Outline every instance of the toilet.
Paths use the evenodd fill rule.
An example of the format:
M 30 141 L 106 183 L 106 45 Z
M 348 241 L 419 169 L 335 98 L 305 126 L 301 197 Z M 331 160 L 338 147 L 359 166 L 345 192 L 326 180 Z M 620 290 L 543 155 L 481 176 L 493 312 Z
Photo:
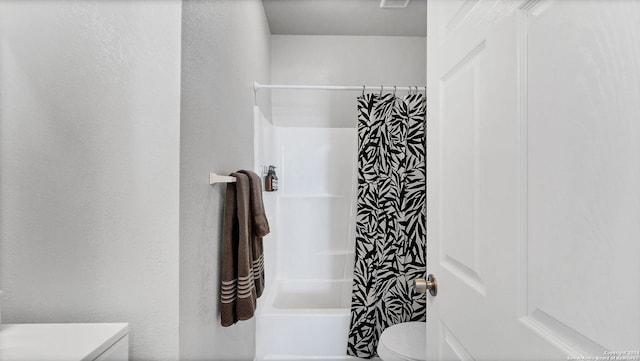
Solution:
M 391 326 L 383 331 L 378 344 L 377 352 L 379 357 L 384 361 L 426 361 L 426 327 L 425 322 L 406 322 Z

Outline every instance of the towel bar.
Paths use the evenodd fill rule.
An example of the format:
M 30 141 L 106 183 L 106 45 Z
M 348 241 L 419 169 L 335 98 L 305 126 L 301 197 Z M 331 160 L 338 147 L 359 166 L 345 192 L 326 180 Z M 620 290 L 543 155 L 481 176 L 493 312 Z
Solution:
M 236 182 L 236 178 L 232 176 L 225 176 L 219 175 L 215 173 L 210 173 L 209 176 L 209 182 L 210 184 L 223 183 L 229 183 Z

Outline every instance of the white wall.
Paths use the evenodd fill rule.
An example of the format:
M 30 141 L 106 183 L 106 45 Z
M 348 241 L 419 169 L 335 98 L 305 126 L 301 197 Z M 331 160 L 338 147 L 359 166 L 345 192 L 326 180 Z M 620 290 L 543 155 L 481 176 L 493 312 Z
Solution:
M 0 2 L 0 91 L 0 280 L 3 293 L 3 322 L 130 322 L 131 358 L 141 360 L 176 360 L 178 355 L 178 267 L 180 58 L 181 14 L 180 1 L 5 1 Z
M 183 3 L 182 91 L 181 142 L 180 249 L 180 350 L 181 360 L 252 360 L 255 352 L 255 318 L 226 328 L 220 327 L 219 308 L 219 260 L 225 185 L 208 185 L 208 175 L 210 171 L 226 174 L 239 169 L 252 169 L 254 165 L 253 144 L 253 81 L 269 83 L 269 48 L 270 34 L 261 0 L 230 0 L 206 1 L 187 1 Z M 269 105 L 268 93 L 261 92 L 261 104 Z
M 272 35 L 271 40 L 272 84 L 348 85 L 424 86 L 426 75 L 426 42 L 424 37 L 337 36 Z M 355 99 L 361 93 L 350 91 L 300 91 L 274 90 L 272 95 L 273 103 L 273 120 L 276 125 L 288 126 L 355 127 Z M 398 91 L 398 95 L 406 94 Z

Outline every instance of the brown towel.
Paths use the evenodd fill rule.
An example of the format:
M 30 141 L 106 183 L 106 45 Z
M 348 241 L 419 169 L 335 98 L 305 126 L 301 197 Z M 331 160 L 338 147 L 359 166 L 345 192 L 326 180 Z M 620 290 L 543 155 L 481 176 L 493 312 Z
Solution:
M 236 178 L 236 183 L 227 184 L 224 216 L 221 265 L 221 326 L 230 326 L 240 320 L 247 320 L 253 316 L 256 308 L 256 300 L 262 293 L 264 286 L 264 277 L 262 236 L 257 234 L 254 224 L 256 217 L 253 213 L 254 208 L 260 213 L 264 219 L 260 235 L 264 230 L 264 224 L 268 228 L 268 224 L 264 211 L 261 194 L 254 195 L 255 181 L 251 182 L 249 177 L 246 171 L 230 174 Z M 259 206 L 253 203 L 260 201 Z M 260 183 L 260 178 L 256 176 Z
M 246 175 L 239 173 L 230 174 L 236 178 L 236 184 L 228 183 L 226 193 L 221 266 L 221 326 L 229 326 L 240 320 L 245 320 L 251 318 L 255 311 L 257 295 L 255 290 L 253 268 L 253 254 L 250 242 L 252 237 L 250 233 L 252 220 L 250 216 L 249 198 L 250 192 L 249 180 Z
M 264 267 L 263 244 L 263 237 L 268 234 L 270 230 L 264 207 L 262 196 L 262 180 L 255 172 L 245 170 L 238 171 L 248 176 L 250 185 L 250 204 L 253 223 L 253 243 L 252 241 L 254 259 L 253 260 L 254 278 L 257 297 L 262 295 L 265 285 Z
M 264 207 L 262 196 L 262 180 L 256 173 L 246 170 L 240 170 L 239 172 L 247 175 L 249 178 L 251 189 L 250 188 L 251 204 L 251 209 L 253 220 L 255 234 L 261 237 L 263 237 L 268 234 L 270 230 Z

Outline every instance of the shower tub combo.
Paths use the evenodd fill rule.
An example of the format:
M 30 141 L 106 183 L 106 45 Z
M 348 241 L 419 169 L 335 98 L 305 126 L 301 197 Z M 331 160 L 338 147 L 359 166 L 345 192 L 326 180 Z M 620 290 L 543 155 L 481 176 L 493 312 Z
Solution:
M 262 308 L 257 323 L 257 332 L 261 337 L 257 344 L 257 350 L 258 360 L 323 360 L 348 360 L 353 358 L 345 356 L 350 318 L 350 306 L 351 280 L 313 281 L 293 281 L 281 280 L 275 285 L 275 289 L 260 306 Z
M 259 300 L 256 324 L 256 360 L 355 360 L 346 355 L 350 318 L 350 308 L 354 258 L 355 206 L 355 181 L 356 135 L 355 128 L 301 127 L 281 127 L 270 124 L 256 107 L 256 170 L 268 165 L 276 165 L 280 188 L 277 192 L 265 192 L 265 205 L 273 233 L 264 241 L 267 289 Z

